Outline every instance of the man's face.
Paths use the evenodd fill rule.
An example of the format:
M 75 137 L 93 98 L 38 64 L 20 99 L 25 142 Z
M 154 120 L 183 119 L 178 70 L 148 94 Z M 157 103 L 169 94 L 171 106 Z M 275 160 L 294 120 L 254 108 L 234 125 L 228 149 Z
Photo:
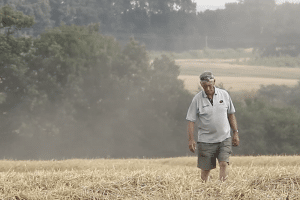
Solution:
M 201 81 L 200 83 L 202 87 L 207 95 L 212 95 L 214 94 L 214 90 L 215 80 L 211 80 L 213 81 L 204 82 L 206 81 Z

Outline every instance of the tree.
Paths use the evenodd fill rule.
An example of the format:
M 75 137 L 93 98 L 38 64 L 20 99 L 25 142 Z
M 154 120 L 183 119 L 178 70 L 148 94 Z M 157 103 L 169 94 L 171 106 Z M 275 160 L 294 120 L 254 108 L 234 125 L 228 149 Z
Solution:
M 25 94 L 26 83 L 26 78 L 23 76 L 27 69 L 26 64 L 24 60 L 24 54 L 28 53 L 31 47 L 32 42 L 32 38 L 20 38 L 16 39 L 11 35 L 17 31 L 23 29 L 21 28 L 31 27 L 34 23 L 33 17 L 26 16 L 19 12 L 15 11 L 9 6 L 5 6 L 0 9 L 0 19 L 2 22 L 2 26 L 0 27 L 7 31 L 5 33 L 0 35 L 0 68 L 3 81 L 0 87 L 2 92 L 3 90 L 6 94 L 7 98 L 6 103 L 2 104 L 2 108 L 5 108 L 5 112 L 9 110 L 13 107 L 20 102 L 21 97 Z
M 240 131 L 241 145 L 242 148 L 238 149 L 233 153 L 246 154 L 280 154 L 284 153 L 289 154 L 295 154 L 299 149 L 298 144 L 300 140 L 298 132 L 300 124 L 300 114 L 298 102 L 299 96 L 295 95 L 299 90 L 299 85 L 293 88 L 290 88 L 286 86 L 282 86 L 270 85 L 272 86 L 261 87 L 259 90 L 255 99 L 246 98 L 244 106 L 240 103 L 235 104 L 237 112 L 237 117 Z
M 1 24 L 0 29 L 4 30 L 4 34 L 0 34 L 0 71 L 2 84 L 0 84 L 1 98 L 0 111 L 1 109 L 1 139 L 2 143 L 10 141 L 14 137 L 13 132 L 20 124 L 14 121 L 14 112 L 18 106 L 22 104 L 26 97 L 27 91 L 31 88 L 27 84 L 28 78 L 24 75 L 28 69 L 24 57 L 25 54 L 30 53 L 32 42 L 32 38 L 16 38 L 12 35 L 23 28 L 30 28 L 34 23 L 33 17 L 25 16 L 20 12 L 13 10 L 11 6 L 7 5 L 0 8 L 0 18 Z
M 137 145 L 135 150 L 116 154 L 114 156 L 131 156 L 152 155 L 161 156 L 163 152 L 169 155 L 178 150 L 175 146 L 171 149 L 167 146 L 153 152 L 149 151 L 156 143 L 158 137 L 162 143 L 175 143 L 167 138 L 174 137 L 181 138 L 183 112 L 182 109 L 187 109 L 191 95 L 184 89 L 182 81 L 178 80 L 179 68 L 174 62 L 165 57 L 155 60 L 153 65 L 149 66 L 149 60 L 146 50 L 132 39 L 122 50 L 114 38 L 100 35 L 98 31 L 100 26 L 96 24 L 85 27 L 63 25 L 58 28 L 43 33 L 40 38 L 35 39 L 30 54 L 26 54 L 25 59 L 28 64 L 28 69 L 24 75 L 27 79 L 30 87 L 27 92 L 28 99 L 14 118 L 15 122 L 20 122 L 14 125 L 15 129 L 18 134 L 30 139 L 29 143 L 40 144 L 33 147 L 43 149 L 42 145 L 52 143 L 56 147 L 62 145 L 75 150 L 63 153 L 65 156 L 70 155 L 84 156 L 99 155 L 98 145 L 109 152 L 117 153 L 113 146 L 124 148 L 134 141 L 136 145 L 149 139 L 148 145 L 141 151 Z M 72 148 L 73 143 L 80 143 L 82 148 Z
M 6 5 L 7 6 L 2 7 L 0 11 L 1 11 L 0 18 L 2 24 L 0 27 L 0 29 L 5 28 L 7 29 L 6 33 L 6 37 L 9 38 L 9 36 L 15 33 L 15 31 L 21 30 L 23 28 L 28 28 L 34 25 L 34 19 L 31 15 L 31 17 L 25 15 L 21 12 L 15 11 L 10 6 Z
M 48 2 L 49 1 L 37 0 L 25 0 L 23 1 L 18 1 L 18 3 L 14 5 L 16 10 L 23 12 L 24 15 L 33 16 L 36 23 L 29 29 L 23 29 L 20 33 L 29 35 L 33 35 L 35 38 L 47 28 L 52 28 L 54 25 L 54 21 L 50 19 L 51 15 L 50 14 L 51 8 Z M 19 37 L 22 34 L 18 34 Z

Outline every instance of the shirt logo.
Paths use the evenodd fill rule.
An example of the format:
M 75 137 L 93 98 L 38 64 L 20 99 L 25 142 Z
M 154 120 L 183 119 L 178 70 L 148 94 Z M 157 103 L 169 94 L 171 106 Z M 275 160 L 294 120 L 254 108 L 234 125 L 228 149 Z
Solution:
M 223 100 L 220 100 L 220 103 L 223 103 Z

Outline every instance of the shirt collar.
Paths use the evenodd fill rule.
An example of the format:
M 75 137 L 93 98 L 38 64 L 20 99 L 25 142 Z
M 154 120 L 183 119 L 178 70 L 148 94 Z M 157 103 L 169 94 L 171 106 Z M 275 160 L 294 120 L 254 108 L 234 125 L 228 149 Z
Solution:
M 202 93 L 204 98 L 207 98 L 207 96 L 204 90 L 203 89 L 203 93 Z M 217 87 L 213 87 L 215 88 L 215 92 L 214 95 L 217 95 L 217 92 L 218 88 Z

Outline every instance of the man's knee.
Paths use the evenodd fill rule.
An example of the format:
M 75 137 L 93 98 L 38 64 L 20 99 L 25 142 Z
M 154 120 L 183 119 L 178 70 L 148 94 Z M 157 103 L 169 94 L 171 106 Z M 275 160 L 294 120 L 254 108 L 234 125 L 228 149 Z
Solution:
M 229 165 L 228 164 L 226 161 L 222 161 L 219 163 L 220 167 L 221 168 L 225 168 Z
M 205 170 L 201 169 L 201 171 L 203 174 L 207 174 L 211 171 L 209 170 Z

